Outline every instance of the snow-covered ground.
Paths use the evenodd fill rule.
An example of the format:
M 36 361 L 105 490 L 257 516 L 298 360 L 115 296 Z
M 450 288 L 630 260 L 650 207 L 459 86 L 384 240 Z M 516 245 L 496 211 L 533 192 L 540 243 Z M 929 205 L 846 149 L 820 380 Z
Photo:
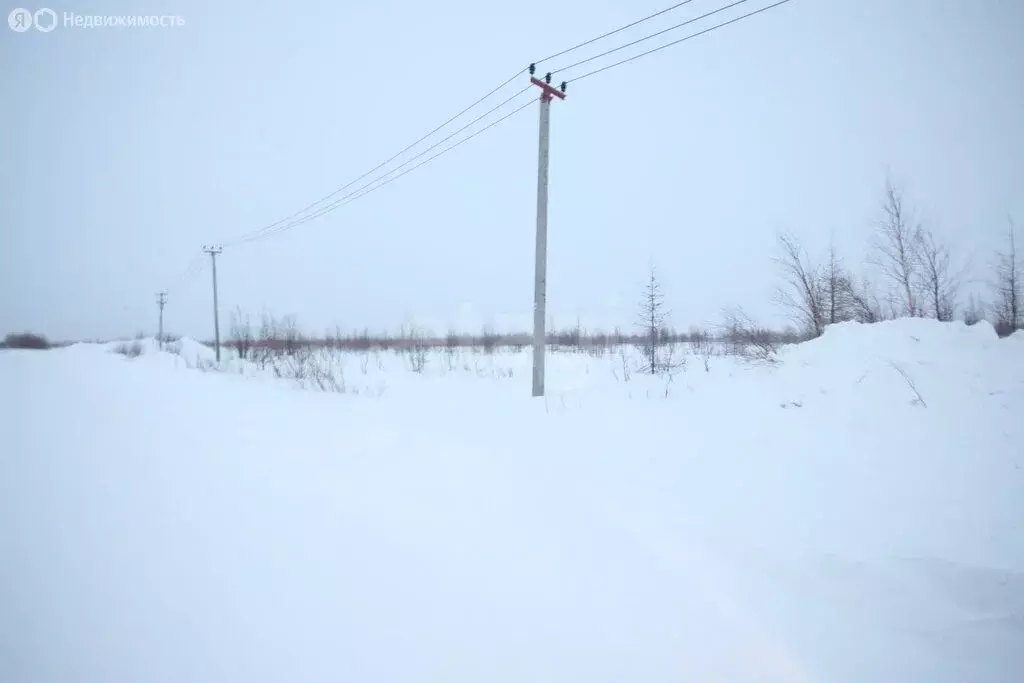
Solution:
M 550 354 L 547 399 L 529 399 L 529 354 L 428 351 L 421 372 L 413 372 L 408 353 L 322 354 L 335 390 L 321 391 L 272 369 L 231 359 L 212 372 L 211 350 L 188 340 L 161 354 L 148 340 L 140 357 L 127 359 L 103 345 L 79 345 L 47 352 L 0 352 L 0 682 L 202 681 L 551 682 L 675 681 L 996 682 L 1024 680 L 1024 337 L 997 340 L 990 327 L 905 320 L 871 326 L 835 325 L 819 340 L 787 349 L 773 366 L 691 355 L 671 379 L 624 373 L 619 355 Z

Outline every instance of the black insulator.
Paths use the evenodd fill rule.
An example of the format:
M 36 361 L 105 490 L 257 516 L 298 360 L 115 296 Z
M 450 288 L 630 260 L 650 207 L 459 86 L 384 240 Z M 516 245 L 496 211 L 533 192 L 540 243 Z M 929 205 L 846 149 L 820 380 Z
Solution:
M 563 81 L 560 86 L 562 93 L 565 93 L 567 84 L 565 81 Z
M 551 74 L 549 71 L 545 76 L 545 82 L 549 84 L 550 84 L 551 80 Z
M 529 66 L 529 73 L 532 77 L 533 76 L 535 72 L 535 65 L 536 64 L 532 63 Z

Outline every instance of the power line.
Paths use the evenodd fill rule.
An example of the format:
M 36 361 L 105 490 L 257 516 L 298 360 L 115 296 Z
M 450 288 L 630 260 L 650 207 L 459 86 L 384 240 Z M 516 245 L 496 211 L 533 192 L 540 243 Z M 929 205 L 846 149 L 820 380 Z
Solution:
M 389 171 L 354 190 L 332 203 L 318 209 L 313 213 L 292 222 L 294 226 L 327 212 L 322 209 L 329 208 L 336 208 L 341 202 L 376 182 L 392 174 L 428 153 L 473 125 L 519 97 L 532 87 L 527 86 L 491 109 L 478 116 L 468 123 Z M 276 234 L 277 229 L 284 223 L 280 221 L 272 227 L 261 229 L 247 235 L 243 235 L 225 244 L 230 245 L 242 244 L 252 241 L 265 233 Z M 304 210 L 291 215 L 295 217 L 304 212 Z M 361 176 L 366 178 L 372 171 Z M 350 187 L 355 181 L 349 184 Z
M 272 232 L 278 227 L 329 200 L 387 165 L 450 124 L 487 99 L 504 88 L 516 78 L 525 73 L 527 69 L 521 69 L 477 100 L 383 162 L 354 179 L 308 205 L 274 222 L 260 228 L 248 235 L 243 235 L 227 244 L 243 243 L 264 232 Z M 534 62 L 536 64 L 567 54 L 580 48 L 616 34 L 688 4 L 694 0 L 683 0 L 670 6 L 639 19 Z M 430 150 L 428 149 L 405 163 L 409 163 Z M 464 127 L 445 140 L 466 129 Z M 578 62 L 575 66 L 585 62 Z M 436 144 L 429 149 L 436 148 Z
M 529 100 L 498 120 L 488 124 L 479 130 L 416 165 L 381 183 L 375 187 L 370 187 L 373 183 L 381 180 L 384 175 L 332 204 L 314 213 L 282 226 L 269 233 L 265 233 L 248 240 L 249 243 L 267 239 L 279 233 L 323 215 L 363 197 L 409 173 L 450 152 L 464 142 L 467 142 L 486 130 L 495 126 L 525 109 L 533 100 Z
M 175 290 L 191 277 L 202 270 L 204 261 L 203 256 L 203 252 L 196 252 L 193 257 L 185 269 L 178 278 L 172 287 L 168 288 L 170 290 Z
M 529 87 L 519 92 L 405 162 L 327 205 L 314 208 L 340 194 L 399 158 L 507 86 L 528 70 L 522 69 L 469 105 L 383 162 L 349 182 L 292 214 L 233 240 L 227 244 L 241 244 L 265 239 L 303 224 L 360 198 L 422 166 L 505 120 L 528 106 L 529 102 L 456 143 L 416 165 L 389 179 L 384 179 L 437 147 L 524 93 Z M 791 0 L 781 0 L 775 3 L 655 48 L 573 78 L 577 81 L 661 50 L 784 4 Z M 684 0 L 661 10 L 534 62 L 536 64 L 559 57 L 689 4 L 693 0 Z M 559 69 L 565 71 L 624 49 L 734 7 L 748 0 L 737 0 L 730 4 L 681 23 Z M 203 268 L 203 261 L 194 259 L 180 278 L 179 284 Z M 313 209 L 312 213 L 304 214 Z
M 502 89 L 527 70 L 523 68 L 477 100 L 383 162 L 349 182 L 299 210 L 285 217 L 254 231 L 252 235 L 271 230 L 328 200 L 395 160 L 484 101 Z M 240 243 L 247 235 L 225 244 Z
M 391 157 L 335 190 L 285 217 L 225 243 L 229 245 L 243 244 L 259 238 L 265 233 L 277 234 L 279 228 L 288 229 L 324 214 L 324 207 L 332 210 L 346 202 L 348 198 L 426 154 L 483 118 L 516 98 L 529 88 L 524 89 L 435 144 L 363 186 L 356 189 L 330 204 L 316 208 L 380 170 L 459 118 L 504 88 L 527 70 L 523 69 L 514 74 L 484 95 Z M 561 56 L 689 4 L 693 0 L 684 0 L 661 10 L 539 60 L 535 64 Z M 558 71 L 567 70 L 703 19 L 747 1 L 738 0 L 731 4 L 695 18 L 562 68 Z M 300 217 L 312 209 L 312 214 Z
M 590 57 L 553 71 L 552 73 L 562 72 L 611 54 L 656 37 L 699 21 L 744 3 L 749 0 L 736 0 L 736 1 L 724 6 L 683 22 L 643 37 L 620 46 Z
M 697 37 L 731 24 L 790 2 L 792 0 L 781 0 L 775 3 L 732 19 L 650 50 L 638 54 L 623 60 L 605 66 L 571 79 L 574 82 L 627 63 L 661 50 Z
M 684 0 L 669 7 L 596 37 L 585 41 L 574 46 L 534 62 L 536 64 L 550 60 L 564 55 L 575 50 L 603 39 L 635 26 L 692 2 L 694 0 Z
M 310 214 L 297 219 L 285 225 L 279 226 L 270 231 L 249 235 L 237 241 L 237 244 L 243 244 L 267 238 L 310 221 L 345 205 L 401 177 L 460 145 L 510 117 L 530 104 L 532 99 L 508 114 L 498 119 L 449 147 L 382 183 L 380 182 L 396 171 L 452 137 L 494 111 L 494 109 L 479 117 L 469 124 L 401 165 L 365 184 L 342 197 Z M 524 90 L 504 102 L 501 106 L 523 94 Z M 380 183 L 370 189 L 375 183 Z
M 371 187 L 375 183 L 381 181 L 385 176 L 377 179 L 356 191 L 315 212 L 293 222 L 287 225 L 280 226 L 273 231 L 250 237 L 244 243 L 257 241 L 271 237 L 293 228 L 352 202 L 388 184 L 421 167 L 433 160 L 453 150 L 461 145 L 523 110 L 534 102 L 532 98 L 512 111 L 452 145 L 429 157 L 418 164 L 387 180 L 375 186 Z

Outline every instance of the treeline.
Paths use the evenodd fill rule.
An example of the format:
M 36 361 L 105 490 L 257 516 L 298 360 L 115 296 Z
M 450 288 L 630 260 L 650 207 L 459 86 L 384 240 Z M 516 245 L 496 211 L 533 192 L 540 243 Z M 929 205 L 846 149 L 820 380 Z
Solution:
M 430 348 L 457 348 L 491 352 L 501 349 L 521 350 L 533 344 L 533 336 L 527 333 L 498 333 L 485 326 L 477 335 L 452 331 L 440 336 L 427 329 L 403 328 L 396 334 L 374 334 L 367 330 L 342 333 L 339 329 L 319 335 L 309 335 L 301 333 L 295 316 L 276 317 L 269 313 L 263 313 L 257 326 L 249 315 L 237 309 L 232 315 L 228 338 L 224 344 L 235 349 L 241 358 L 264 353 L 291 355 L 302 349 L 329 348 L 352 351 L 387 350 L 403 351 Z M 574 350 L 610 349 L 625 345 L 644 347 L 650 345 L 661 346 L 678 343 L 736 343 L 747 338 L 754 326 L 741 312 L 733 313 L 719 329 L 708 331 L 693 327 L 684 333 L 666 325 L 657 328 L 653 335 L 646 329 L 628 332 L 617 328 L 610 332 L 587 329 L 581 325 L 548 332 L 545 336 L 546 344 L 553 349 Z M 804 339 L 795 329 L 778 331 L 764 329 L 759 332 L 775 344 L 795 343 Z

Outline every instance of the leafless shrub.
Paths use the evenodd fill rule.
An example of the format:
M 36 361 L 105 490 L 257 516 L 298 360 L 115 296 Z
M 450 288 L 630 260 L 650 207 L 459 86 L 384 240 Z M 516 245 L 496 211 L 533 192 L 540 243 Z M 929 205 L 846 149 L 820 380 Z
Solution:
M 218 369 L 217 365 L 214 360 L 205 359 L 197 355 L 194 359 L 181 355 L 187 369 L 197 369 L 203 372 L 213 371 Z
M 962 317 L 965 324 L 969 326 L 976 324 L 985 318 L 985 310 L 984 305 L 974 294 L 970 294 L 967 305 L 963 310 Z
M 481 347 L 486 355 L 492 355 L 494 352 L 497 344 L 498 338 L 493 329 L 488 324 L 483 327 L 481 338 Z
M 409 354 L 410 366 L 413 372 L 418 373 L 422 373 L 428 361 L 429 348 L 422 338 L 418 331 L 414 328 L 410 333 L 409 342 Z
M 631 378 L 629 361 L 626 344 L 619 344 L 618 351 L 619 360 L 621 364 L 623 381 L 628 382 Z
M 136 358 L 140 356 L 144 353 L 144 348 L 140 340 L 136 340 L 130 343 L 126 342 L 121 343 L 114 347 L 114 352 L 129 358 Z
M 758 325 L 739 307 L 723 310 L 722 336 L 731 346 L 733 353 L 749 361 L 767 362 L 771 363 L 777 361 L 778 347 L 777 335 L 769 329 Z
M 670 389 L 672 384 L 674 380 L 674 373 L 668 373 L 665 386 L 664 393 L 664 398 L 668 398 L 670 394 Z
M 335 364 L 333 354 L 329 349 L 323 348 L 314 350 L 307 347 L 298 347 L 293 353 L 282 356 L 272 365 L 276 377 L 293 380 L 302 388 L 312 389 L 328 392 L 345 393 L 346 389 L 344 373 L 343 369 Z
M 283 350 L 287 355 L 293 355 L 299 350 L 302 340 L 294 315 L 288 315 L 283 318 L 280 325 L 280 331 Z
M 710 372 L 710 359 L 714 353 L 714 344 L 710 334 L 696 327 L 692 327 L 689 332 L 689 342 L 692 354 L 702 359 L 703 365 L 706 372 Z
M 250 319 L 249 314 L 243 314 L 239 306 L 232 314 L 229 335 L 229 346 L 233 346 L 236 350 L 240 359 L 245 360 L 249 355 L 255 341 Z
M 257 334 L 257 338 L 249 354 L 249 359 L 262 369 L 266 368 L 275 355 L 275 343 L 278 336 L 278 326 L 276 320 L 266 310 L 261 313 L 261 323 Z
M 676 371 L 681 370 L 685 372 L 686 368 L 686 354 L 677 354 L 676 344 L 674 341 L 667 343 L 664 347 L 664 351 L 662 365 L 662 371 L 671 377 Z
M 849 300 L 852 319 L 862 323 L 877 323 L 885 318 L 882 306 L 871 282 L 864 278 L 859 285 L 849 281 Z
M 4 348 L 12 349 L 35 350 L 48 350 L 52 346 L 45 336 L 39 334 L 28 332 L 17 334 L 8 334 L 0 345 Z

